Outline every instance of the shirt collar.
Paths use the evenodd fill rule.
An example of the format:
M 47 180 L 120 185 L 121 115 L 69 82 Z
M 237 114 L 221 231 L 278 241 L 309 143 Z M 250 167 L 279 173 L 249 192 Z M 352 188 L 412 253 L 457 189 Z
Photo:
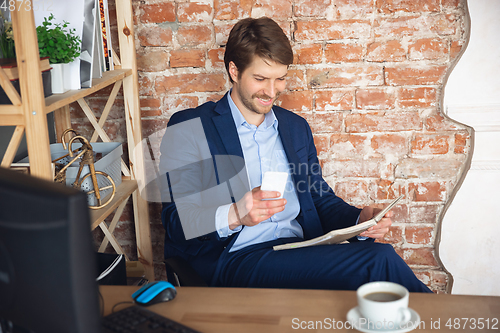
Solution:
M 234 102 L 231 97 L 232 88 L 227 95 L 230 108 L 235 124 L 237 128 L 240 126 L 250 127 L 250 126 L 245 119 Z M 274 110 L 270 109 L 272 110 L 266 114 L 264 122 L 260 126 L 264 125 L 264 128 L 267 129 L 272 126 L 273 126 L 276 131 L 278 127 L 278 120 L 275 115 Z

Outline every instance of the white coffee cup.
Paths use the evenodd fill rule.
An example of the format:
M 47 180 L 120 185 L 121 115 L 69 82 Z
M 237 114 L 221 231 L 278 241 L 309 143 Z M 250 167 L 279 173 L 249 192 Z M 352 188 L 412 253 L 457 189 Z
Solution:
M 388 329 L 396 328 L 411 320 L 411 313 L 408 308 L 409 298 L 409 291 L 403 286 L 396 283 L 390 282 L 377 281 L 364 284 L 357 289 L 358 310 L 365 321 L 365 327 L 379 329 L 383 328 Z

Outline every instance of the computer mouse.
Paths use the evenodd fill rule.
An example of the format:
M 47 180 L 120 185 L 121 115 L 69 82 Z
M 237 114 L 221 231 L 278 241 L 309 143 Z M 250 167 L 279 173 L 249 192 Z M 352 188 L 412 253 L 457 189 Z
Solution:
M 136 304 L 144 306 L 148 306 L 159 303 L 169 301 L 175 298 L 177 292 L 175 288 L 171 283 L 164 281 L 156 281 L 148 283 L 143 286 L 138 290 L 132 294 L 132 298 Z

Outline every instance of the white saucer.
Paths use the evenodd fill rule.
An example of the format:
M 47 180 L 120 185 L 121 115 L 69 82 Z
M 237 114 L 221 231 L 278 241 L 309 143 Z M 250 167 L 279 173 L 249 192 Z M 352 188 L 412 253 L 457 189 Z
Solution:
M 373 327 L 374 324 L 370 324 L 371 327 L 367 327 L 368 323 L 364 320 L 360 323 L 360 319 L 364 319 L 363 318 L 357 306 L 349 311 L 347 315 L 347 319 L 352 326 L 354 328 L 362 332 L 370 333 L 375 332 L 380 333 L 384 332 L 391 333 L 402 333 L 411 331 L 418 327 L 420 322 L 420 318 L 419 314 L 412 309 L 408 308 L 411 314 L 410 320 L 405 323 L 394 325 L 393 329 L 383 327 L 379 328 Z

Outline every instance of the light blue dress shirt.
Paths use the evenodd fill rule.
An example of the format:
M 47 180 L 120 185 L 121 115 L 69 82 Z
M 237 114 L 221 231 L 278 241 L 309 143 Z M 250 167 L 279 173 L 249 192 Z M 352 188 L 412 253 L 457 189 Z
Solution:
M 250 245 L 286 237 L 298 237 L 303 238 L 303 229 L 295 219 L 300 211 L 300 206 L 294 184 L 291 177 L 287 158 L 278 131 L 278 121 L 273 111 L 266 114 L 265 119 L 259 126 L 248 124 L 229 94 L 228 99 L 243 151 L 250 187 L 254 188 L 261 185 L 263 176 L 266 171 L 288 172 L 287 184 L 283 196 L 287 202 L 283 211 L 276 214 L 255 226 L 241 226 L 231 231 L 228 226 L 228 214 L 231 204 L 219 207 L 216 213 L 216 228 L 220 237 L 227 237 L 236 232 L 241 232 L 229 252 L 238 250 Z

